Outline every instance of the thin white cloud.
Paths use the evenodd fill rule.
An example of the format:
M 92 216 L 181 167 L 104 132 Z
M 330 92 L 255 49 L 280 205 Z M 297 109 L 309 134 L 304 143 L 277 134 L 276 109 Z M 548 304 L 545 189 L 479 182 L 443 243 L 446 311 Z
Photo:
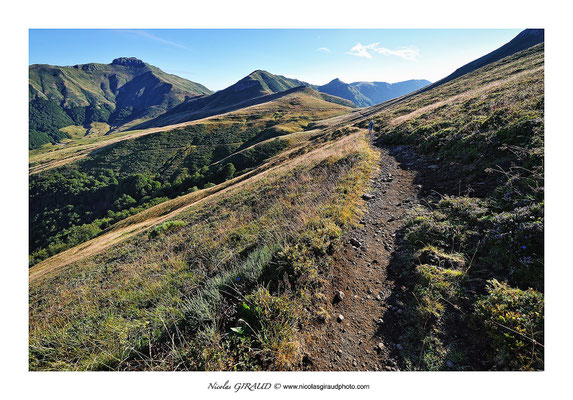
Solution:
M 178 43 L 164 39 L 143 30 L 120 30 L 123 32 L 134 34 L 138 36 L 146 38 L 157 42 L 169 45 L 175 47 L 185 49 L 189 49 L 186 47 Z
M 373 54 L 379 54 L 387 56 L 396 56 L 408 60 L 413 61 L 417 59 L 419 55 L 419 49 L 412 47 L 406 47 L 395 50 L 392 50 L 384 47 L 380 47 L 378 43 L 373 43 L 365 46 L 358 42 L 355 46 L 350 49 L 346 54 L 371 59 Z
M 322 47 L 317 49 L 315 50 L 322 53 L 331 53 L 331 50 L 330 49 L 325 47 Z

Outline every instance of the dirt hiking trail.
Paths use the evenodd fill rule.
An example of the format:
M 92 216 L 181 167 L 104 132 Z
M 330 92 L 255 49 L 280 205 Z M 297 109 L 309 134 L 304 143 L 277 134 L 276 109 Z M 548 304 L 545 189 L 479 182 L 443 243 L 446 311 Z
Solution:
M 318 323 L 310 329 L 314 331 L 307 346 L 303 369 L 324 371 L 381 370 L 398 370 L 397 356 L 401 345 L 391 338 L 400 336 L 397 332 L 390 333 L 388 327 L 399 325 L 389 319 L 399 319 L 402 313 L 399 288 L 395 288 L 395 283 L 389 271 L 393 256 L 397 235 L 406 222 L 407 211 L 417 204 L 420 187 L 414 183 L 417 172 L 411 168 L 416 162 L 416 154 L 406 146 L 377 147 L 380 154 L 379 170 L 372 179 L 370 192 L 363 196 L 367 203 L 367 209 L 360 221 L 360 226 L 344 235 L 342 248 L 334 254 L 326 289 L 329 304 L 327 308 L 330 315 L 326 322 Z

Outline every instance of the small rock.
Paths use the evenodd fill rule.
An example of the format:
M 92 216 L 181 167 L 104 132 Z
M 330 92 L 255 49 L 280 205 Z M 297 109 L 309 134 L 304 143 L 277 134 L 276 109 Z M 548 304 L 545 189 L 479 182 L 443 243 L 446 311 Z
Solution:
M 376 295 L 376 299 L 379 301 L 382 301 L 382 299 L 380 295 Z
M 362 246 L 361 242 L 354 238 L 351 238 L 349 241 L 351 245 L 355 246 L 353 247 L 358 247 L 358 248 Z
M 368 287 L 367 292 L 368 294 L 372 294 L 372 290 L 369 288 Z
M 381 341 L 376 347 L 376 349 L 380 351 L 381 352 L 383 351 L 385 347 L 383 343 Z
M 343 300 L 345 296 L 344 292 L 340 291 L 336 291 L 338 292 L 335 295 L 335 301 L 338 302 L 342 301 Z
M 374 197 L 374 195 L 367 193 L 366 193 L 362 195 L 362 198 L 367 201 L 372 200 Z
M 344 316 L 341 314 L 339 314 L 337 320 L 338 322 L 342 322 L 344 320 Z

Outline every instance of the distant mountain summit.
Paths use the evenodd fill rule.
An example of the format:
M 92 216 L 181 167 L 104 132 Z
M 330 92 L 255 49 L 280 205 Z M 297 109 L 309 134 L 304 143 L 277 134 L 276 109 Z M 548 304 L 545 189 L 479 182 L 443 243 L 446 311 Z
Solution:
M 362 94 L 359 90 L 337 78 L 324 85 L 316 87 L 321 92 L 347 99 L 351 101 L 358 106 L 361 107 L 372 105 L 371 100 Z
M 363 95 L 369 99 L 372 105 L 380 103 L 403 95 L 415 91 L 432 83 L 430 81 L 422 79 L 423 80 L 409 80 L 391 84 L 386 82 L 356 82 L 349 84 L 353 87 L 359 90 Z
M 152 120 L 142 124 L 136 128 L 146 128 L 154 126 L 161 126 L 194 120 L 252 105 L 261 103 L 275 99 L 274 95 L 285 94 L 298 88 L 307 88 L 314 91 L 309 83 L 273 74 L 263 70 L 256 70 L 232 85 L 209 96 L 198 98 L 192 98 Z M 350 107 L 354 107 L 353 103 L 342 98 L 325 94 L 321 98 L 328 102 Z
M 89 127 L 91 123 L 100 122 L 108 124 L 111 129 L 125 128 L 159 115 L 189 98 L 211 94 L 211 90 L 202 85 L 164 72 L 158 68 L 132 57 L 123 57 L 113 60 L 111 64 L 101 64 L 93 63 L 70 66 L 35 65 L 29 66 L 30 148 L 38 147 L 46 143 L 56 143 L 70 136 L 59 129 L 69 126 L 80 126 Z
M 319 91 L 344 98 L 349 100 L 361 107 L 371 106 L 403 95 L 419 89 L 432 83 L 426 80 L 410 80 L 391 84 L 384 82 L 356 82 L 348 84 L 337 78 L 327 84 L 316 87 Z
M 141 60 L 138 59 L 134 57 L 122 57 L 113 60 L 111 65 L 118 65 L 134 67 L 145 67 L 145 63 Z

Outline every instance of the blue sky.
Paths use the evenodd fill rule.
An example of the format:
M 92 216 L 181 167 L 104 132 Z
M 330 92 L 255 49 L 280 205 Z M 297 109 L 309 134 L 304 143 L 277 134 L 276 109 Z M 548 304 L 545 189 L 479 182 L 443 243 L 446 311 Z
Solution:
M 425 79 L 435 81 L 449 74 L 459 67 L 503 45 L 519 33 L 521 29 L 445 30 L 250 30 L 243 29 L 235 30 L 206 29 L 202 30 L 134 30 L 124 29 L 80 30 L 76 29 L 60 30 L 29 30 L 29 64 L 73 65 L 92 62 L 109 63 L 115 58 L 124 56 L 137 57 L 168 72 L 202 84 L 213 90 L 220 90 L 234 83 L 254 70 L 260 69 L 317 84 L 324 84 L 335 78 L 348 82 L 361 81 L 377 81 L 394 82 L 412 79 Z

